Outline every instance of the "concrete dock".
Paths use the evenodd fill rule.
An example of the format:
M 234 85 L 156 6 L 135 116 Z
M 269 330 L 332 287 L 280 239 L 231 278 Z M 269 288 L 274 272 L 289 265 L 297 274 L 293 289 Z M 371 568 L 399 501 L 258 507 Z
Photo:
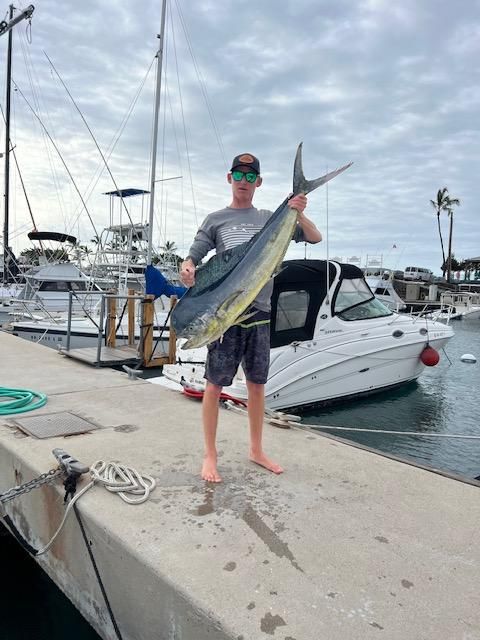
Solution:
M 199 479 L 202 443 L 200 402 L 111 370 L 93 368 L 68 359 L 49 349 L 0 332 L 1 386 L 29 388 L 49 394 L 45 407 L 21 417 L 69 412 L 101 427 L 87 434 L 38 440 L 15 429 L 15 416 L 0 417 L 0 493 L 57 466 L 51 449 L 61 447 L 89 466 L 98 459 L 120 461 L 156 478 L 157 486 L 146 503 L 132 507 L 97 485 L 76 502 L 123 640 L 352 640 L 385 638 L 389 640 L 480 640 L 480 492 L 479 487 L 412 466 L 299 428 L 285 430 L 265 425 L 265 450 L 287 470 L 278 477 L 247 461 L 248 437 L 246 417 L 221 410 L 218 442 L 223 483 L 212 487 Z M 37 560 L 105 640 L 117 638 L 75 516 L 73 512 L 50 551 Z M 6 511 L 24 537 L 37 549 L 48 542 L 64 516 L 63 487 L 59 482 L 25 494 L 6 504 Z

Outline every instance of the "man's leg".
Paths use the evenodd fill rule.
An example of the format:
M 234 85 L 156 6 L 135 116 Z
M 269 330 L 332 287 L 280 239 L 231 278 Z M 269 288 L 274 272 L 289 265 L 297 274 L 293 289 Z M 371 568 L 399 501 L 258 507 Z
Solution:
M 274 473 L 279 474 L 283 472 L 283 468 L 279 465 L 272 461 L 263 453 L 262 440 L 264 417 L 264 407 L 265 403 L 264 392 L 264 385 L 251 382 L 247 380 L 248 398 L 248 411 L 250 431 L 250 460 L 266 468 Z
M 216 434 L 217 430 L 219 409 L 219 399 L 222 389 L 222 387 L 213 384 L 207 381 L 202 404 L 203 423 L 205 452 L 201 475 L 204 480 L 211 482 L 221 482 L 222 479 L 218 473 L 217 468 Z

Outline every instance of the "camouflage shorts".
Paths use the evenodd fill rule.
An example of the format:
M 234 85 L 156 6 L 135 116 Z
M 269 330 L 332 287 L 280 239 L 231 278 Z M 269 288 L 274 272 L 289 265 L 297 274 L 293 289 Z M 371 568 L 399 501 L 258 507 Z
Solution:
M 223 338 L 208 345 L 208 353 L 205 371 L 205 378 L 211 383 L 221 387 L 230 386 L 240 363 L 241 363 L 248 381 L 258 384 L 266 384 L 268 375 L 270 356 L 270 313 L 261 311 L 257 311 L 255 315 L 247 320 L 244 324 L 232 326 L 223 336 Z

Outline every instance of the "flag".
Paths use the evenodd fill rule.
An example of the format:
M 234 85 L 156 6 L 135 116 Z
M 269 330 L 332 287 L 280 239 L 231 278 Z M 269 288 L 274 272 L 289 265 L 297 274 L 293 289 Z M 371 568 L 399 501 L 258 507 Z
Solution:
M 157 298 L 162 295 L 170 297 L 174 295 L 179 297 L 179 298 L 183 296 L 187 289 L 186 287 L 172 285 L 163 275 L 160 271 L 151 265 L 148 265 L 145 272 L 146 288 L 146 294 L 149 295 L 149 294 L 153 295 Z

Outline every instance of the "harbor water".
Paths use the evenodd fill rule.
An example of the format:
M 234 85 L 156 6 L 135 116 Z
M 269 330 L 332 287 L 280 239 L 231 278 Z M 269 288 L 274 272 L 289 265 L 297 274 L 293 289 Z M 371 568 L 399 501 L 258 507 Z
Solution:
M 471 353 L 480 358 L 480 320 L 454 322 L 455 335 L 442 353 L 439 365 L 425 370 L 419 381 L 397 389 L 303 414 L 303 423 L 322 425 L 377 429 L 378 433 L 325 430 L 330 434 L 379 450 L 387 454 L 409 459 L 419 464 L 471 478 L 480 475 L 480 440 L 466 440 L 422 435 L 414 436 L 401 435 L 401 431 L 415 431 L 422 434 L 457 434 L 480 435 L 478 416 L 477 392 L 480 387 L 480 363 L 470 364 L 461 362 L 461 355 Z M 8 587 L 4 590 L 0 609 L 2 621 L 2 638 L 9 640 L 62 640 L 67 637 L 73 640 L 100 640 L 98 636 L 55 585 L 0 525 L 0 555 L 5 573 L 8 577 Z M 398 431 L 398 435 L 380 434 L 380 430 Z
M 420 379 L 400 388 L 302 414 L 303 423 L 379 430 L 378 433 L 365 432 L 325 430 L 325 432 L 397 456 L 444 471 L 472 478 L 480 475 L 480 427 L 477 396 L 480 388 L 480 363 L 466 363 L 461 361 L 461 356 L 467 353 L 474 354 L 480 362 L 480 319 L 453 321 L 454 336 L 440 354 L 440 363 L 436 366 L 425 369 Z M 429 434 L 477 435 L 479 440 L 461 439 L 424 435 Z M 423 435 L 406 436 L 400 435 L 401 431 L 416 432 Z M 399 435 L 385 434 L 380 431 L 398 431 Z

